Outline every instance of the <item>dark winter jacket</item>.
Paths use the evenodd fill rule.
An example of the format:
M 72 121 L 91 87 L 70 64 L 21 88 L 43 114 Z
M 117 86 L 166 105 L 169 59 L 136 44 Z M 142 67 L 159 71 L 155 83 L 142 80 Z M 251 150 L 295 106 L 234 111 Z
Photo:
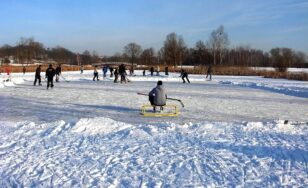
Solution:
M 213 73 L 212 72 L 212 68 L 213 67 L 209 66 L 207 72 L 209 74 Z
M 61 67 L 58 66 L 55 70 L 55 74 L 58 75 L 62 74 L 61 73 Z
M 126 72 L 126 69 L 124 64 L 121 64 L 119 67 L 119 74 L 122 74 L 120 75 L 124 74 L 125 76 Z
M 55 75 L 55 69 L 51 67 L 50 67 L 48 68 L 47 68 L 45 77 L 50 79 L 54 79 L 53 78 Z
M 154 104 L 158 106 L 161 106 L 166 105 L 166 100 L 167 96 L 165 91 L 163 87 L 164 86 L 159 85 L 157 86 L 153 89 L 152 90 L 149 94 L 149 96 L 153 96 L 154 98 Z
M 41 72 L 41 67 L 37 67 L 36 69 L 36 73 L 35 76 L 39 77 Z
M 114 74 L 115 75 L 117 76 L 119 73 L 118 74 L 118 69 L 115 69 Z
M 186 71 L 182 70 L 181 73 L 180 77 L 187 77 L 188 75 Z

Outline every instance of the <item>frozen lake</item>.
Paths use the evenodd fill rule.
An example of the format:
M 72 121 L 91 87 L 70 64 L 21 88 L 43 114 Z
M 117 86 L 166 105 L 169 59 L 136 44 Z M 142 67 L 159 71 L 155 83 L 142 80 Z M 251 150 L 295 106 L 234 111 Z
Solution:
M 191 84 L 182 84 L 178 74 L 167 76 L 142 77 L 140 72 L 136 72 L 137 76 L 129 77 L 132 82 L 125 84 L 116 84 L 109 78 L 96 82 L 92 82 L 92 71 L 87 71 L 82 75 L 77 72 L 63 72 L 66 81 L 62 79 L 53 89 L 46 90 L 46 82 L 41 86 L 33 86 L 33 73 L 11 75 L 13 83 L 0 83 L 0 185 L 11 187 L 15 185 L 44 187 L 49 186 L 67 186 L 71 187 L 92 186 L 106 187 L 111 186 L 137 187 L 142 186 L 152 187 L 215 186 L 241 186 L 245 187 L 256 186 L 308 186 L 307 166 L 308 146 L 308 82 L 267 79 L 259 77 L 244 77 L 214 76 L 213 81 L 206 81 L 204 75 L 190 75 Z M 163 81 L 169 97 L 181 99 L 186 107 L 180 109 L 180 117 L 144 117 L 140 115 L 140 107 L 148 102 L 148 97 L 137 95 L 137 92 L 149 93 L 159 79 Z M 180 105 L 173 101 L 169 101 L 170 104 Z M 1 75 L 3 80 L 6 75 Z

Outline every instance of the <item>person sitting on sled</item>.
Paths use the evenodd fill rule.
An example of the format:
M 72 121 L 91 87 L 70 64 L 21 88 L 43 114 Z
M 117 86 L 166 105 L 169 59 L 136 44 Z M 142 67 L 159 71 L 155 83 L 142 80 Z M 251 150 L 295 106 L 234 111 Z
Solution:
M 149 100 L 152 106 L 153 106 L 153 110 L 156 111 L 156 106 L 160 106 L 160 110 L 163 110 L 163 106 L 167 105 L 166 104 L 167 95 L 162 85 L 163 83 L 162 81 L 158 81 L 157 84 L 157 86 L 151 90 L 151 92 L 149 94 Z

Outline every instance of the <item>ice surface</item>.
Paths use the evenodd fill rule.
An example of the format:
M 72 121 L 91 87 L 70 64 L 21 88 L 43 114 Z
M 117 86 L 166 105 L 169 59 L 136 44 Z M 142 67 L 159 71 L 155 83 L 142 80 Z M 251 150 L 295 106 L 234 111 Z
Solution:
M 266 79 L 259 77 L 240 77 L 214 76 L 214 81 L 206 81 L 205 75 L 190 75 L 191 84 L 183 84 L 177 74 L 144 77 L 137 71 L 137 76 L 128 77 L 132 82 L 125 84 L 115 84 L 109 77 L 98 82 L 92 82 L 92 71 L 87 71 L 82 75 L 78 72 L 64 72 L 63 75 L 68 82 L 62 80 L 52 89 L 46 90 L 46 82 L 43 80 L 43 86 L 33 86 L 34 73 L 13 74 L 11 86 L 1 83 L 0 92 L 0 187 L 145 187 L 278 187 L 285 186 L 306 187 L 308 183 L 307 161 L 308 151 L 308 119 L 307 82 Z M 148 102 L 148 97 L 135 94 L 139 92 L 148 93 L 158 80 L 163 80 L 169 97 L 181 99 L 185 103 L 185 108 L 180 108 L 180 116 L 159 118 L 140 116 L 140 106 Z M 179 105 L 175 101 L 167 102 Z

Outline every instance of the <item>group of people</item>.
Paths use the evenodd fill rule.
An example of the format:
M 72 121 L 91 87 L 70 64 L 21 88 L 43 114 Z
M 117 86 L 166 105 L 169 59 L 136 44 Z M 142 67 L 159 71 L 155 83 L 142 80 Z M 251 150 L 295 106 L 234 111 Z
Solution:
M 107 66 L 103 66 L 102 70 L 104 78 L 105 76 L 106 78 L 108 69 L 109 69 L 110 73 L 110 77 L 114 77 L 114 83 L 118 83 L 119 76 L 120 74 L 120 82 L 125 84 L 128 80 L 129 81 L 127 77 L 126 68 L 124 64 L 120 64 L 118 68 L 115 68 Z M 47 90 L 49 87 L 53 88 L 54 86 L 53 81 L 55 75 L 56 77 L 56 82 L 59 82 L 59 78 L 61 74 L 61 65 L 59 65 L 54 69 L 51 63 L 46 70 L 45 77 L 47 80 Z M 162 85 L 162 81 L 157 82 L 157 87 L 156 89 L 151 91 L 149 95 L 159 96 L 159 100 L 158 100 L 154 97 L 150 97 L 151 104 L 154 104 L 158 102 L 156 101 L 164 101 L 161 98 L 162 94 L 159 94 L 155 95 L 154 93 L 159 91 L 163 91 L 163 89 L 161 89 Z M 43 85 L 41 83 L 41 65 L 40 65 L 36 68 L 35 75 L 34 86 L 35 86 L 37 82 L 37 80 L 39 85 Z M 181 69 L 181 73 L 180 77 L 182 78 L 183 82 L 183 83 L 190 82 L 187 71 L 183 69 Z M 94 68 L 94 74 L 93 81 L 97 80 L 98 82 L 99 78 L 99 74 L 97 69 L 97 65 Z M 211 65 L 207 68 L 207 73 L 206 78 L 212 79 L 212 69 Z M 150 69 L 151 73 L 151 77 L 153 75 L 154 69 L 152 66 Z M 168 75 L 168 67 L 165 67 L 165 74 Z M 83 66 L 81 66 L 80 71 L 81 69 L 81 75 L 83 72 Z M 24 66 L 23 71 L 25 75 L 26 70 Z M 143 74 L 145 77 L 145 71 L 144 69 Z M 163 103 L 164 102 L 159 102 L 159 104 Z
M 156 87 L 151 90 L 148 95 L 149 96 L 149 100 L 151 104 L 153 107 L 153 111 L 156 112 L 158 106 L 160 109 L 159 108 L 160 112 L 166 104 L 167 96 L 166 92 L 163 86 L 163 81 L 159 80 Z M 103 75 L 105 78 L 109 67 L 109 69 L 111 74 L 110 76 L 113 77 L 114 74 L 114 82 L 117 83 L 119 75 L 121 76 L 121 83 L 126 83 L 127 82 L 126 73 L 126 68 L 124 64 L 120 64 L 118 68 L 116 68 L 104 66 L 102 69 L 103 73 Z M 60 81 L 59 80 L 59 76 L 61 75 L 61 65 L 59 65 L 54 69 L 51 63 L 46 70 L 45 77 L 47 80 L 47 90 L 49 87 L 53 88 L 54 86 L 53 81 L 55 74 L 56 76 L 56 82 Z M 37 81 L 40 86 L 42 85 L 41 82 L 41 65 L 39 65 L 36 69 L 35 75 L 34 86 L 36 85 Z M 182 68 L 180 77 L 182 78 L 183 82 L 183 83 L 190 82 L 188 78 L 188 73 L 183 69 Z M 209 66 L 207 70 L 207 73 L 206 78 L 212 79 L 212 73 L 213 71 L 211 66 Z M 98 81 L 99 80 L 97 66 L 95 66 L 94 69 L 94 74 L 93 81 L 97 80 Z M 168 74 L 168 68 L 166 66 L 165 70 L 167 76 Z M 150 72 L 151 70 L 151 76 L 153 71 L 154 67 L 151 67 Z M 81 73 L 83 73 L 83 68 L 82 66 Z M 143 76 L 145 73 L 145 71 L 143 71 Z
M 160 74 L 160 66 L 157 66 L 156 71 L 156 76 L 159 76 Z M 154 75 L 154 67 L 151 67 L 150 70 L 151 77 L 152 76 Z M 165 70 L 165 75 L 169 75 L 168 65 L 167 67 L 166 65 Z M 143 76 L 147 76 L 145 74 L 146 70 L 143 70 Z
M 114 83 L 118 83 L 119 75 L 120 77 L 120 82 L 123 83 L 123 82 L 126 83 L 129 81 L 127 77 L 126 68 L 127 67 L 123 64 L 119 65 L 120 66 L 116 68 L 109 66 L 103 66 L 102 70 L 104 79 L 107 76 L 108 68 L 110 72 L 110 77 L 113 77 L 114 75 Z M 94 72 L 93 81 L 99 81 L 99 74 L 97 68 L 97 66 L 94 66 Z
M 49 89 L 49 87 L 53 88 L 54 86 L 53 81 L 55 74 L 56 76 L 56 82 L 59 82 L 59 77 L 61 74 L 61 65 L 58 65 L 55 70 L 52 66 L 52 64 L 49 64 L 48 68 L 46 70 L 45 75 L 45 79 L 47 79 L 47 89 Z M 40 86 L 42 86 L 41 81 L 41 65 L 40 65 L 36 68 L 35 75 L 34 86 L 36 86 L 37 81 Z

